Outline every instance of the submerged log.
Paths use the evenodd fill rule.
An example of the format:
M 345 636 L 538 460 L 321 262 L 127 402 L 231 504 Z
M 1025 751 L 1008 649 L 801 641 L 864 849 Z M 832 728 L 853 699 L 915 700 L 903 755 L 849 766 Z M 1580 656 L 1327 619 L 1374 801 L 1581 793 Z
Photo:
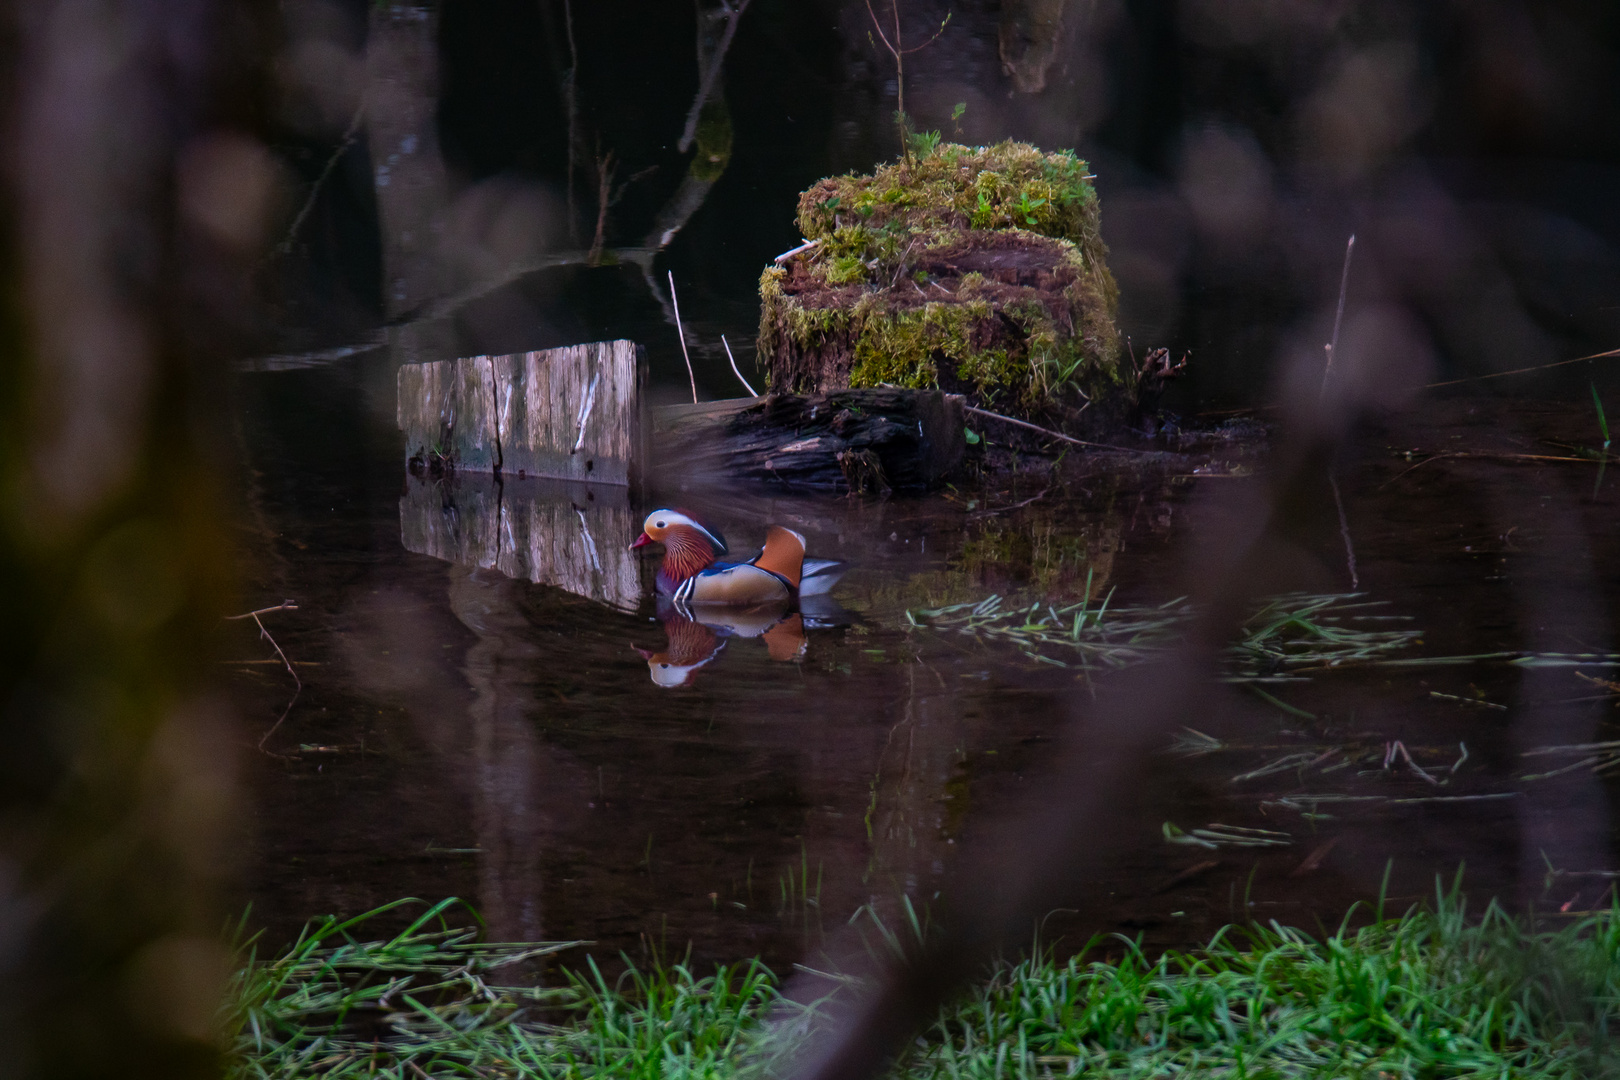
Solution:
M 669 484 L 734 479 L 763 481 L 787 487 L 836 491 L 924 490 L 937 485 L 961 461 L 965 448 L 965 416 L 962 398 L 940 392 L 879 388 L 806 396 L 783 394 L 653 410 L 652 440 Z
M 402 366 L 397 373 L 398 423 L 405 435 L 408 466 L 413 473 L 475 472 L 610 484 L 629 485 L 642 455 L 638 450 L 641 405 L 639 348 L 631 341 L 617 340 L 540 351 Z

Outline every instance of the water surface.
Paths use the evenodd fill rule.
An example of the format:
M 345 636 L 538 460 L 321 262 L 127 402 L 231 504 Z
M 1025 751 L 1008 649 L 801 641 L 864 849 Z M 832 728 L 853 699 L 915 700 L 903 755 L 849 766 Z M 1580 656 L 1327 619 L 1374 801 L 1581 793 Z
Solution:
M 293 597 L 300 607 L 267 620 L 306 685 L 289 711 L 290 681 L 264 645 L 234 623 L 228 679 L 239 704 L 253 805 L 243 869 L 255 916 L 284 938 L 313 913 L 361 911 L 401 896 L 463 896 L 503 939 L 589 939 L 598 954 L 692 951 L 698 959 L 801 960 L 862 905 L 932 898 L 957 849 L 1043 779 L 1109 660 L 1129 656 L 1130 636 L 1090 651 L 929 626 L 916 612 L 1000 595 L 1003 606 L 1109 604 L 1124 626 L 1183 594 L 1202 501 L 1263 471 L 1263 444 L 1251 423 L 1229 436 L 1158 441 L 1165 455 L 1025 460 L 1016 474 L 972 475 L 932 496 L 850 499 L 753 490 L 652 492 L 633 506 L 623 489 L 561 490 L 510 480 L 499 494 L 507 513 L 543 514 L 554 532 L 581 527 L 617 559 L 646 509 L 675 502 L 719 526 L 739 553 L 756 550 L 768 522 L 804 531 L 813 554 L 851 564 L 830 608 L 796 626 L 773 616 L 727 631 L 660 620 L 647 564 L 616 571 L 617 593 L 540 583 L 507 552 L 504 573 L 418 552 L 424 512 L 474 534 L 485 487 L 409 479 L 397 435 L 367 402 L 373 378 L 363 360 L 244 377 L 242 433 L 255 471 L 243 533 L 254 606 Z M 1421 635 L 1366 662 L 1296 672 L 1235 661 L 1182 733 L 1142 762 L 1133 796 L 1097 825 L 1119 835 L 1118 851 L 1045 931 L 1073 943 L 1104 930 L 1140 934 L 1153 946 L 1197 944 L 1224 923 L 1257 915 L 1311 927 L 1380 892 L 1407 903 L 1463 864 L 1476 894 L 1579 911 L 1600 897 L 1611 858 L 1606 749 L 1523 756 L 1536 748 L 1616 739 L 1612 626 L 1619 587 L 1613 484 L 1566 447 L 1596 445 L 1592 405 L 1467 396 L 1432 403 L 1421 416 L 1367 431 L 1337 471 L 1355 563 L 1355 589 L 1327 475 L 1314 533 L 1299 540 L 1299 568 L 1313 593 L 1348 594 L 1323 613 L 1335 627 Z M 682 686 L 661 685 L 650 665 L 676 654 L 692 667 Z M 1492 658 L 1423 665 L 1405 661 L 1479 655 Z

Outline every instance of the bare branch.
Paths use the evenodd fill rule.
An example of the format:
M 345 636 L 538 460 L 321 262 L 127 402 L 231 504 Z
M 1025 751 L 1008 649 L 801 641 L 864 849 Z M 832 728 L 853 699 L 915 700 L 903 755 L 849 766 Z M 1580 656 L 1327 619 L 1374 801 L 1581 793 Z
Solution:
M 884 47 L 893 55 L 898 57 L 900 53 L 896 46 L 890 43 L 881 26 L 871 4 L 871 0 L 865 0 L 870 16 L 879 38 L 883 43 Z M 898 27 L 898 18 L 896 21 Z
M 286 236 L 274 251 L 273 255 L 284 255 L 291 252 L 296 237 L 315 204 L 321 190 L 339 162 L 355 142 L 366 111 L 366 99 L 364 94 L 339 145 L 329 158 L 311 188 L 302 207 L 289 227 Z
M 781 265 L 794 256 L 813 249 L 821 244 L 821 239 L 809 240 L 777 256 L 773 261 L 776 265 Z
M 903 55 L 908 55 L 919 51 L 933 44 L 941 35 L 949 22 L 952 14 L 948 13 L 934 34 L 928 40 L 917 46 L 903 50 Z

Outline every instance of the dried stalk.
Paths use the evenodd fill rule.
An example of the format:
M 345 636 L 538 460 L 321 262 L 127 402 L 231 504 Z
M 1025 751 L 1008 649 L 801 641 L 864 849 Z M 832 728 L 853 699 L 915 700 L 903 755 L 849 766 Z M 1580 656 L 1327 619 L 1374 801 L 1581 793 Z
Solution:
M 670 287 L 671 302 L 676 323 L 677 330 L 691 385 L 692 403 L 697 404 L 698 400 L 694 374 L 679 313 L 678 304 L 672 270 L 667 275 Z

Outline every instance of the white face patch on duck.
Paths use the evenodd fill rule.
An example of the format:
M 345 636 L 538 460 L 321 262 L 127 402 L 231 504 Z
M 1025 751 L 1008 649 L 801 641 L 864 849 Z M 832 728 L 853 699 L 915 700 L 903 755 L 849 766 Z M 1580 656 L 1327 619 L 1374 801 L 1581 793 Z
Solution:
M 705 538 L 712 546 L 716 555 L 726 555 L 729 550 L 723 537 L 686 514 L 672 509 L 665 508 L 653 511 L 644 521 L 644 534 L 662 543 L 664 534 L 671 528 L 686 527 L 695 530 Z

